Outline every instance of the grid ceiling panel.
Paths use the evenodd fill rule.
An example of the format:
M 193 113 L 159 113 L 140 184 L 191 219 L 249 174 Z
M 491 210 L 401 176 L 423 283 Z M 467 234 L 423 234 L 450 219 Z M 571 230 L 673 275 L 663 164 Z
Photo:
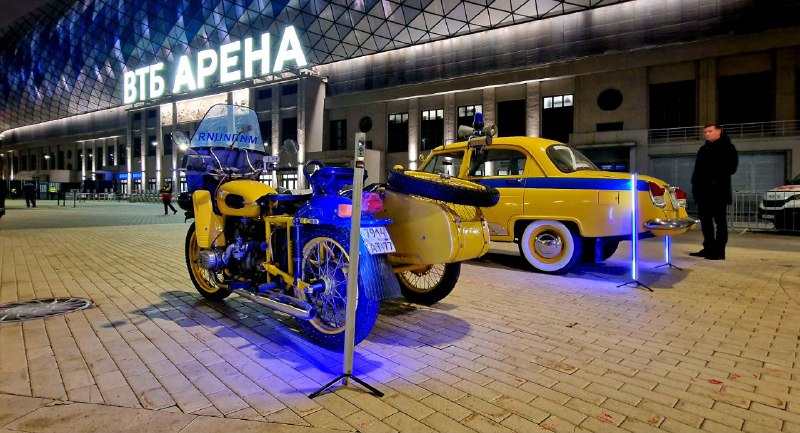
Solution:
M 256 37 L 269 30 L 276 45 L 278 32 L 286 25 L 295 24 L 309 63 L 318 65 L 465 34 L 623 2 L 631 0 L 247 0 L 177 0 L 167 9 L 161 0 L 55 0 L 0 31 L 0 131 L 121 105 L 123 72 L 160 62 L 175 63 L 180 56 L 248 37 Z

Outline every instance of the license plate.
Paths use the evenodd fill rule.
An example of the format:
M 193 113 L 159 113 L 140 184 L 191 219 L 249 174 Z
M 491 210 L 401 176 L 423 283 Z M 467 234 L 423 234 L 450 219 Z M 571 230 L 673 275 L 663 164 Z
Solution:
M 360 234 L 365 243 L 367 249 L 371 255 L 391 253 L 396 251 L 393 241 L 391 239 L 386 227 L 379 226 L 377 227 L 368 227 L 360 228 Z

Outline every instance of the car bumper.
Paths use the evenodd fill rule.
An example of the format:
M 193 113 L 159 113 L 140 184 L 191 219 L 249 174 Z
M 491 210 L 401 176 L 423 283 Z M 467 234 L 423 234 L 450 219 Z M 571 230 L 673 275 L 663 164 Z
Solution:
M 664 220 L 658 218 L 645 222 L 645 228 L 654 232 L 657 236 L 662 235 L 667 235 L 684 233 L 695 226 L 699 221 L 689 217 L 685 218 Z

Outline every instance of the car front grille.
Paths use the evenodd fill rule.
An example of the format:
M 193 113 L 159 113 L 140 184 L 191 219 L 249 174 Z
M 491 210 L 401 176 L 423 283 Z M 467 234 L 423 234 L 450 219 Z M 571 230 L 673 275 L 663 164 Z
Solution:
M 763 206 L 766 208 L 782 207 L 786 204 L 787 200 L 786 199 L 776 200 L 765 200 L 767 199 L 763 200 Z

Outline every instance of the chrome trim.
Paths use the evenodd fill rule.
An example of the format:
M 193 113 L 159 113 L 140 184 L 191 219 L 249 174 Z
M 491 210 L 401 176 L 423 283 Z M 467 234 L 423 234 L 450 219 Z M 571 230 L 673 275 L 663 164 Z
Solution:
M 647 221 L 644 225 L 647 229 L 656 230 L 679 230 L 689 228 L 693 226 L 699 222 L 699 221 L 692 218 L 686 218 L 667 220 L 662 220 L 658 218 L 656 219 Z
M 316 315 L 316 311 L 309 303 L 286 295 L 275 293 L 267 292 L 260 294 L 255 294 L 245 289 L 233 290 L 233 292 L 254 302 L 281 312 L 302 320 L 312 320 Z

